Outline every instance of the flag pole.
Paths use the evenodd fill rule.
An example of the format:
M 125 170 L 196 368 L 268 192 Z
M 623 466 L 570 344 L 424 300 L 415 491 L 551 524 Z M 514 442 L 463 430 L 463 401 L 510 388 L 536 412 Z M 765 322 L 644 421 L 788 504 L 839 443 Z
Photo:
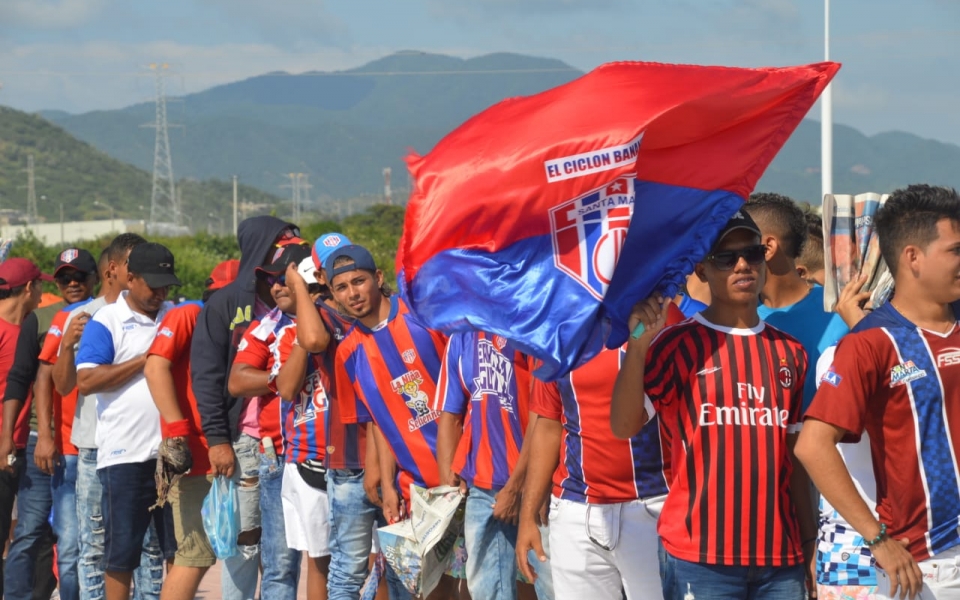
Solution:
M 822 113 L 821 124 L 821 164 L 822 184 L 821 203 L 825 195 L 833 192 L 833 160 L 832 156 L 833 142 L 832 82 L 823 90 L 821 98 L 821 109 Z M 824 61 L 830 60 L 830 41 L 829 30 L 830 0 L 824 0 Z

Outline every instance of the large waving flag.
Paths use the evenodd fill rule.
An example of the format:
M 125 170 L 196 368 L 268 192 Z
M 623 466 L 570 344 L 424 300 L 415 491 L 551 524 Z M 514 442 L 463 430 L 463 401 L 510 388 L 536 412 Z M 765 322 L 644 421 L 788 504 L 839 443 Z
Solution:
M 721 227 L 752 191 L 763 172 L 840 67 L 835 62 L 785 68 L 750 69 L 625 62 L 605 65 L 574 81 L 533 96 L 504 100 L 472 118 L 441 140 L 429 154 L 407 158 L 417 186 L 408 204 L 397 269 L 401 293 L 427 325 L 447 332 L 477 329 L 505 336 L 544 362 L 537 376 L 554 379 L 596 354 L 604 343 L 613 348 L 627 340 L 626 326 L 632 304 L 657 290 L 671 296 L 710 247 Z

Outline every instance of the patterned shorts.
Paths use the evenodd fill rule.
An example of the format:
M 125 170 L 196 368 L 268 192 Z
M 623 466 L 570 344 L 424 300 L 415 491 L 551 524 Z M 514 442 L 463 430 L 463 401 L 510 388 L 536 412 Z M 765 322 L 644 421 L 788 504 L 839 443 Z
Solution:
M 878 585 L 864 585 L 830 586 L 819 584 L 817 586 L 818 600 L 874 600 L 878 589 Z

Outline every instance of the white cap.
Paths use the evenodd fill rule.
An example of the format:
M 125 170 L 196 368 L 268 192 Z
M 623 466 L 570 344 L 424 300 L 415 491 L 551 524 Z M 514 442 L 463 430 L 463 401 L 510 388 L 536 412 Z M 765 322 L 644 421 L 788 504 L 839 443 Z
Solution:
M 316 266 L 312 256 L 307 256 L 298 265 L 297 270 L 307 285 L 320 283 L 315 276 Z

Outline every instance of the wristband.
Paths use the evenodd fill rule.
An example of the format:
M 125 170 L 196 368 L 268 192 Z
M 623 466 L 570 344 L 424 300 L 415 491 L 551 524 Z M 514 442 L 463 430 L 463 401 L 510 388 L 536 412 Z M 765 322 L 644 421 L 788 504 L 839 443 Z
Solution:
M 161 419 L 161 432 L 164 439 L 175 437 L 187 437 L 191 431 L 191 427 L 189 421 L 185 419 L 168 423 Z
M 887 525 L 881 522 L 880 525 L 880 530 L 877 536 L 871 540 L 864 540 L 864 544 L 868 547 L 873 547 L 880 543 L 886 539 L 888 539 L 887 532 Z
M 637 340 L 642 336 L 645 331 L 645 325 L 641 321 L 632 331 L 630 335 L 631 339 Z

